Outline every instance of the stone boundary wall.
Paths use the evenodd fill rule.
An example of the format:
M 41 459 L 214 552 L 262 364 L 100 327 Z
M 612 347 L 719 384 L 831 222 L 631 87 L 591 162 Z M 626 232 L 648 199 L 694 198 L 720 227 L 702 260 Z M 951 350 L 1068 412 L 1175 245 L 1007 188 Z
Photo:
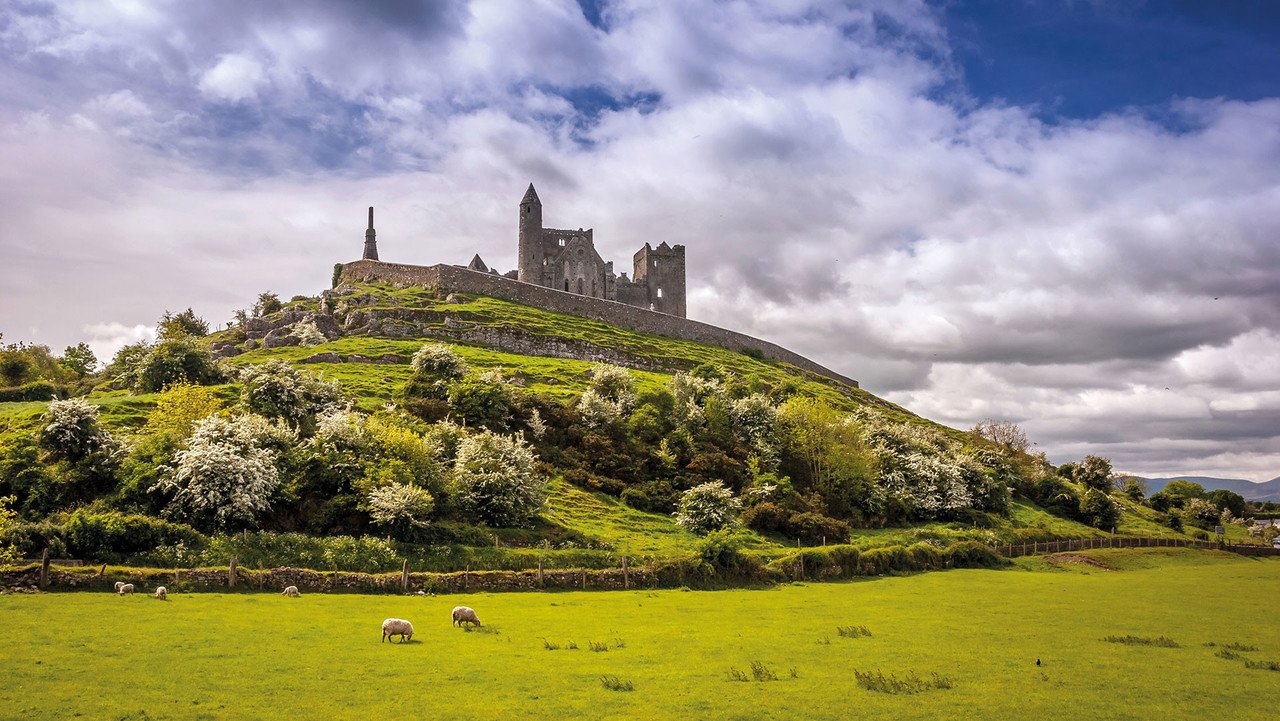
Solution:
M 362 282 L 379 281 L 401 286 L 420 285 L 442 292 L 454 292 L 484 295 L 602 322 L 629 330 L 702 343 L 738 352 L 757 349 L 767 358 L 788 363 L 804 370 L 858 388 L 858 382 L 824 367 L 802 356 L 770 342 L 708 324 L 606 300 L 577 295 L 451 265 L 420 266 L 362 260 L 343 264 L 339 277 L 340 281 Z

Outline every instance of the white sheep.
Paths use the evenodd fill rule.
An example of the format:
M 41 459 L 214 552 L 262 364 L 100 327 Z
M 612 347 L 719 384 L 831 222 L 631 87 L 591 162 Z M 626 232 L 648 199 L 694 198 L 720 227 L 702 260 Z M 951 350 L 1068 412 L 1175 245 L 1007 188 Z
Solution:
M 155 589 L 154 597 L 161 600 L 167 600 L 167 590 L 165 586 L 160 586 Z
M 130 594 L 134 593 L 134 584 L 129 584 L 121 583 L 117 590 L 118 595 L 122 595 Z
M 382 641 L 386 641 L 392 636 L 397 635 L 401 636 L 401 643 L 411 639 L 414 633 L 412 625 L 408 620 L 393 618 L 384 619 L 382 626 Z
M 282 592 L 282 595 L 295 598 L 300 595 L 299 590 L 296 586 L 290 585 L 285 588 Z
M 453 609 L 452 614 L 453 625 L 462 626 L 463 623 L 470 623 L 481 627 L 481 623 L 476 613 L 472 608 L 464 606 L 458 606 Z
M 118 581 L 114 583 L 114 592 L 119 593 L 121 588 L 125 585 L 123 581 Z

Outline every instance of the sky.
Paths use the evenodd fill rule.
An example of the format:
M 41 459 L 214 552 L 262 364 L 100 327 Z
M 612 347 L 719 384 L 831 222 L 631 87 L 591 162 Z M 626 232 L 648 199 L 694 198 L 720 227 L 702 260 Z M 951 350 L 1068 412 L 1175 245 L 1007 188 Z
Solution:
M 924 416 L 964 429 L 983 419 L 1016 421 L 1055 464 L 1099 453 L 1128 473 L 1269 479 L 1280 474 L 1280 6 L 1268 0 L 1223 3 L 1086 0 L 635 2 L 631 0 L 393 0 L 369 1 L 5 0 L 0 10 L 0 327 L 5 342 L 89 343 L 105 361 L 119 345 L 150 337 L 159 314 L 188 307 L 219 326 L 263 291 L 313 295 L 328 286 L 333 264 L 360 257 L 367 206 L 376 206 L 380 255 L 389 262 L 465 264 L 476 251 L 494 268 L 515 268 L 517 205 L 529 182 L 536 183 L 550 227 L 594 227 L 597 247 L 621 269 L 644 241 L 686 245 L 690 317 L 784 344 Z

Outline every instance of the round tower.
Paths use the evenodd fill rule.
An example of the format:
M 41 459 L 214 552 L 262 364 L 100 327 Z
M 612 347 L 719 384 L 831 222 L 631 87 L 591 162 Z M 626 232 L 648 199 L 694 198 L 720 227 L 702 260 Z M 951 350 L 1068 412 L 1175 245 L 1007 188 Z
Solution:
M 532 183 L 531 182 L 519 206 L 519 239 L 517 276 L 520 281 L 539 285 L 543 284 L 542 210 L 542 206 Z
M 376 244 L 376 233 L 374 229 L 374 222 L 373 217 L 374 209 L 371 205 L 368 210 L 368 227 L 365 234 L 364 252 L 362 257 L 366 260 L 379 261 Z

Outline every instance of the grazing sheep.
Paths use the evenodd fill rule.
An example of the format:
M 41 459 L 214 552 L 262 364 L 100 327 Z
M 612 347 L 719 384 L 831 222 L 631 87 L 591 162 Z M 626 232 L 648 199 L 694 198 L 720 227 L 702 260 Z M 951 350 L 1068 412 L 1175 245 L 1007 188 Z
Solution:
M 122 583 L 117 590 L 118 594 L 121 595 L 131 594 L 134 593 L 134 584 L 126 584 Z
M 154 596 L 158 599 L 163 600 L 167 600 L 167 590 L 165 586 L 160 586 L 156 588 Z
M 118 581 L 114 583 L 113 591 L 119 594 L 121 587 L 125 585 L 123 581 Z
M 298 588 L 292 585 L 287 587 L 282 591 L 282 595 L 297 598 L 300 594 Z
M 470 623 L 476 626 L 481 626 L 481 622 L 473 609 L 465 606 L 458 606 L 453 609 L 452 614 L 453 625 L 462 626 L 463 623 Z
M 391 636 L 398 635 L 401 637 L 401 643 L 411 639 L 414 633 L 412 625 L 408 620 L 393 618 L 384 619 L 382 626 L 382 642 L 387 641 Z

